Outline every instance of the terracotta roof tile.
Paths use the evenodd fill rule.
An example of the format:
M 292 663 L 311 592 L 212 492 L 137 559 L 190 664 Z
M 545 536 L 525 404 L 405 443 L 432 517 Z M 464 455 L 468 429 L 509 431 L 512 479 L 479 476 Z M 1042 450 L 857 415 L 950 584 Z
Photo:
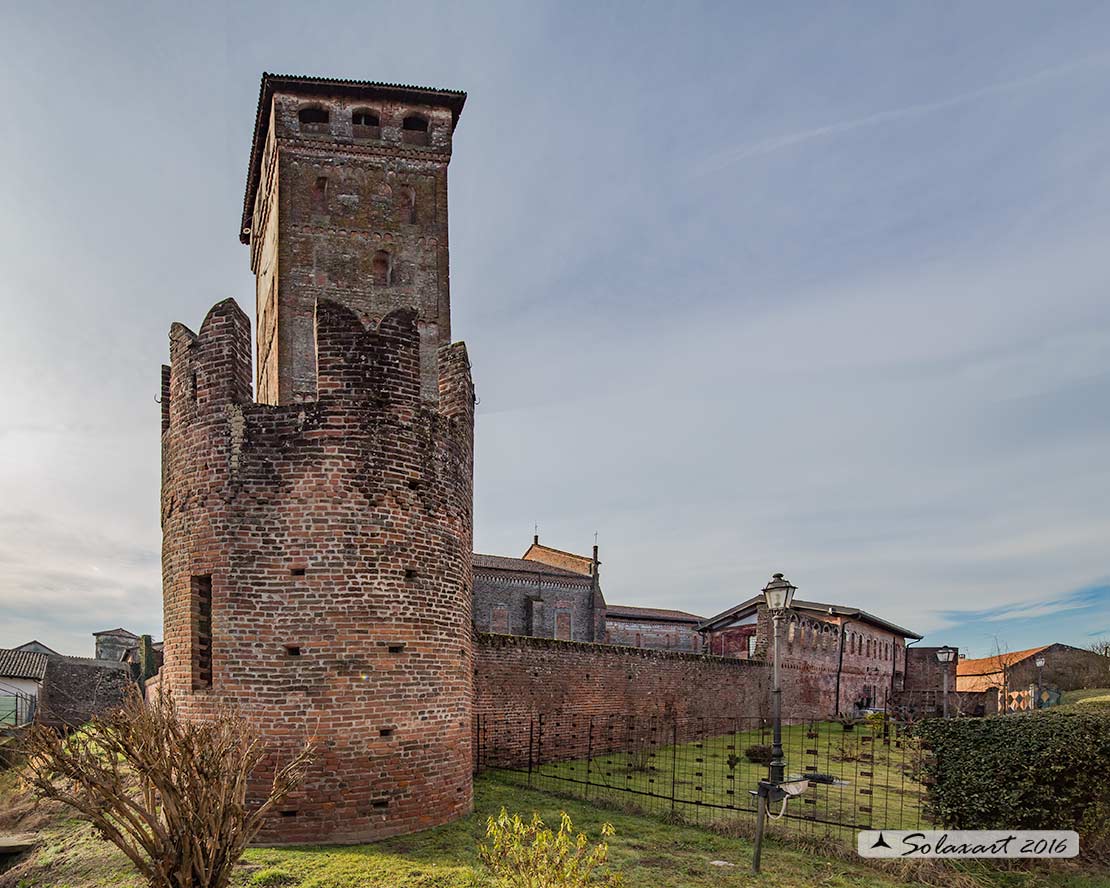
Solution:
M 0 649 L 0 678 L 42 680 L 45 674 L 49 657 L 42 652 L 5 649 Z
M 589 581 L 591 577 L 578 572 L 552 566 L 542 562 L 511 557 L 480 554 L 473 554 L 473 567 L 481 569 L 508 570 L 538 574 L 557 575 L 561 577 L 571 577 L 583 580 Z
M 672 622 L 700 622 L 704 619 L 697 615 L 677 610 L 633 606 L 607 605 L 606 610 L 607 617 L 634 619 L 651 619 L 664 620 Z
M 995 674 L 1042 651 L 1053 645 L 1049 644 L 1029 649 L 1013 652 L 1002 653 L 984 658 L 968 659 L 959 661 L 957 665 L 957 676 L 974 676 Z

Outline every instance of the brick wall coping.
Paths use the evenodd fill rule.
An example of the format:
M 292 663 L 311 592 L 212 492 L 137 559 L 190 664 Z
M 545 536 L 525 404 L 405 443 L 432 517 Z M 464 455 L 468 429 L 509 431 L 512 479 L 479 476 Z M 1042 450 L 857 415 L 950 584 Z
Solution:
M 699 653 L 638 648 L 625 645 L 615 645 L 534 637 L 475 632 L 475 642 L 487 648 L 521 648 L 563 650 L 576 650 L 582 653 L 602 653 L 651 660 L 681 660 L 704 663 L 712 663 L 740 670 L 756 668 L 765 669 L 769 665 L 764 661 L 744 660 Z

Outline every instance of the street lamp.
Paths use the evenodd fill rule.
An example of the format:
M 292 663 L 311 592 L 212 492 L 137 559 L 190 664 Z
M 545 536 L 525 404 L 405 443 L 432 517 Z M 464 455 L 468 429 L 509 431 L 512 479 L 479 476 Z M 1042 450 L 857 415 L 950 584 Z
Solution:
M 943 646 L 936 651 L 936 657 L 942 668 L 943 680 L 943 717 L 948 719 L 949 672 L 949 664 L 953 662 L 957 654 L 957 649 L 947 646 Z
M 1042 670 L 1046 663 L 1046 659 L 1043 653 L 1037 655 L 1034 662 L 1037 669 L 1037 696 L 1033 708 L 1038 709 L 1042 707 Z
M 785 580 L 782 573 L 776 573 L 763 590 L 767 609 L 772 613 L 773 627 L 773 685 L 772 692 L 773 736 L 772 755 L 769 778 L 772 783 L 780 783 L 784 780 L 785 764 L 781 733 L 781 700 L 779 643 L 780 637 L 780 621 L 784 612 L 791 606 L 796 588 Z
M 785 771 L 785 762 L 782 744 L 781 716 L 780 656 L 779 651 L 780 621 L 785 611 L 790 608 L 796 588 L 785 580 L 782 573 L 776 573 L 763 590 L 766 607 L 771 612 L 773 623 L 773 678 L 772 697 L 773 733 L 772 756 L 769 769 L 769 780 L 759 782 L 756 833 L 753 855 L 753 872 L 759 873 L 763 835 L 768 803 L 771 798 L 780 799 L 785 795 L 780 786 L 784 781 Z

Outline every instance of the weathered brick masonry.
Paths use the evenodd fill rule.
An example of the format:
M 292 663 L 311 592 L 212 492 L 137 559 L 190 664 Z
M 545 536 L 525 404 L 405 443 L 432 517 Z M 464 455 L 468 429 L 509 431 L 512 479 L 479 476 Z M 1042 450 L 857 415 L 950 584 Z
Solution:
M 162 401 L 170 407 L 163 432 L 162 496 L 165 652 L 163 679 L 189 717 L 207 717 L 223 705 L 243 711 L 269 744 L 286 749 L 315 732 L 322 751 L 303 790 L 263 831 L 262 841 L 365 841 L 439 824 L 471 809 L 471 539 L 473 394 L 465 348 L 460 344 L 438 348 L 439 404 L 431 405 L 421 398 L 420 339 L 414 310 L 396 310 L 370 331 L 350 309 L 320 301 L 315 310 L 317 401 L 279 406 L 255 404 L 250 393 L 250 322 L 230 299 L 212 309 L 197 335 L 176 323 L 171 332 L 171 374 Z
M 496 747 L 500 763 L 522 764 L 527 760 L 529 747 L 536 753 L 535 727 L 542 715 L 548 736 L 558 733 L 558 740 L 544 741 L 543 756 L 574 757 L 585 755 L 586 734 L 565 732 L 560 724 L 595 717 L 599 723 L 610 717 L 676 720 L 682 730 L 698 731 L 697 719 L 760 719 L 770 715 L 771 669 L 767 662 L 689 653 L 480 633 L 475 635 L 474 688 L 475 736 L 484 738 L 486 747 Z M 818 666 L 796 661 L 782 666 L 783 714 L 788 721 L 830 717 L 835 714 L 835 676 Z M 601 735 L 594 734 L 595 750 Z M 616 737 L 618 746 L 628 738 Z

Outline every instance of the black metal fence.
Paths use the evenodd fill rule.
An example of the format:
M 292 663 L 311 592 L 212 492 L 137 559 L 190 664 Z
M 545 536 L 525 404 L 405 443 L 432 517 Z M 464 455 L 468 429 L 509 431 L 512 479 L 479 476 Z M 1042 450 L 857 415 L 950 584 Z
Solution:
M 476 725 L 476 770 L 491 771 L 533 788 L 657 814 L 677 815 L 696 824 L 721 825 L 756 816 L 756 801 L 751 792 L 767 776 L 772 730 L 762 717 L 659 718 L 625 715 L 569 715 L 478 718 Z M 805 793 L 789 801 L 772 829 L 852 841 L 855 830 L 928 828 L 925 789 L 920 780 L 924 751 L 919 741 L 883 712 L 847 728 L 840 722 L 815 719 L 793 720 L 782 728 L 787 776 L 801 779 L 814 774 L 832 775 L 836 783 L 809 783 Z M 771 815 L 780 814 L 776 803 Z

